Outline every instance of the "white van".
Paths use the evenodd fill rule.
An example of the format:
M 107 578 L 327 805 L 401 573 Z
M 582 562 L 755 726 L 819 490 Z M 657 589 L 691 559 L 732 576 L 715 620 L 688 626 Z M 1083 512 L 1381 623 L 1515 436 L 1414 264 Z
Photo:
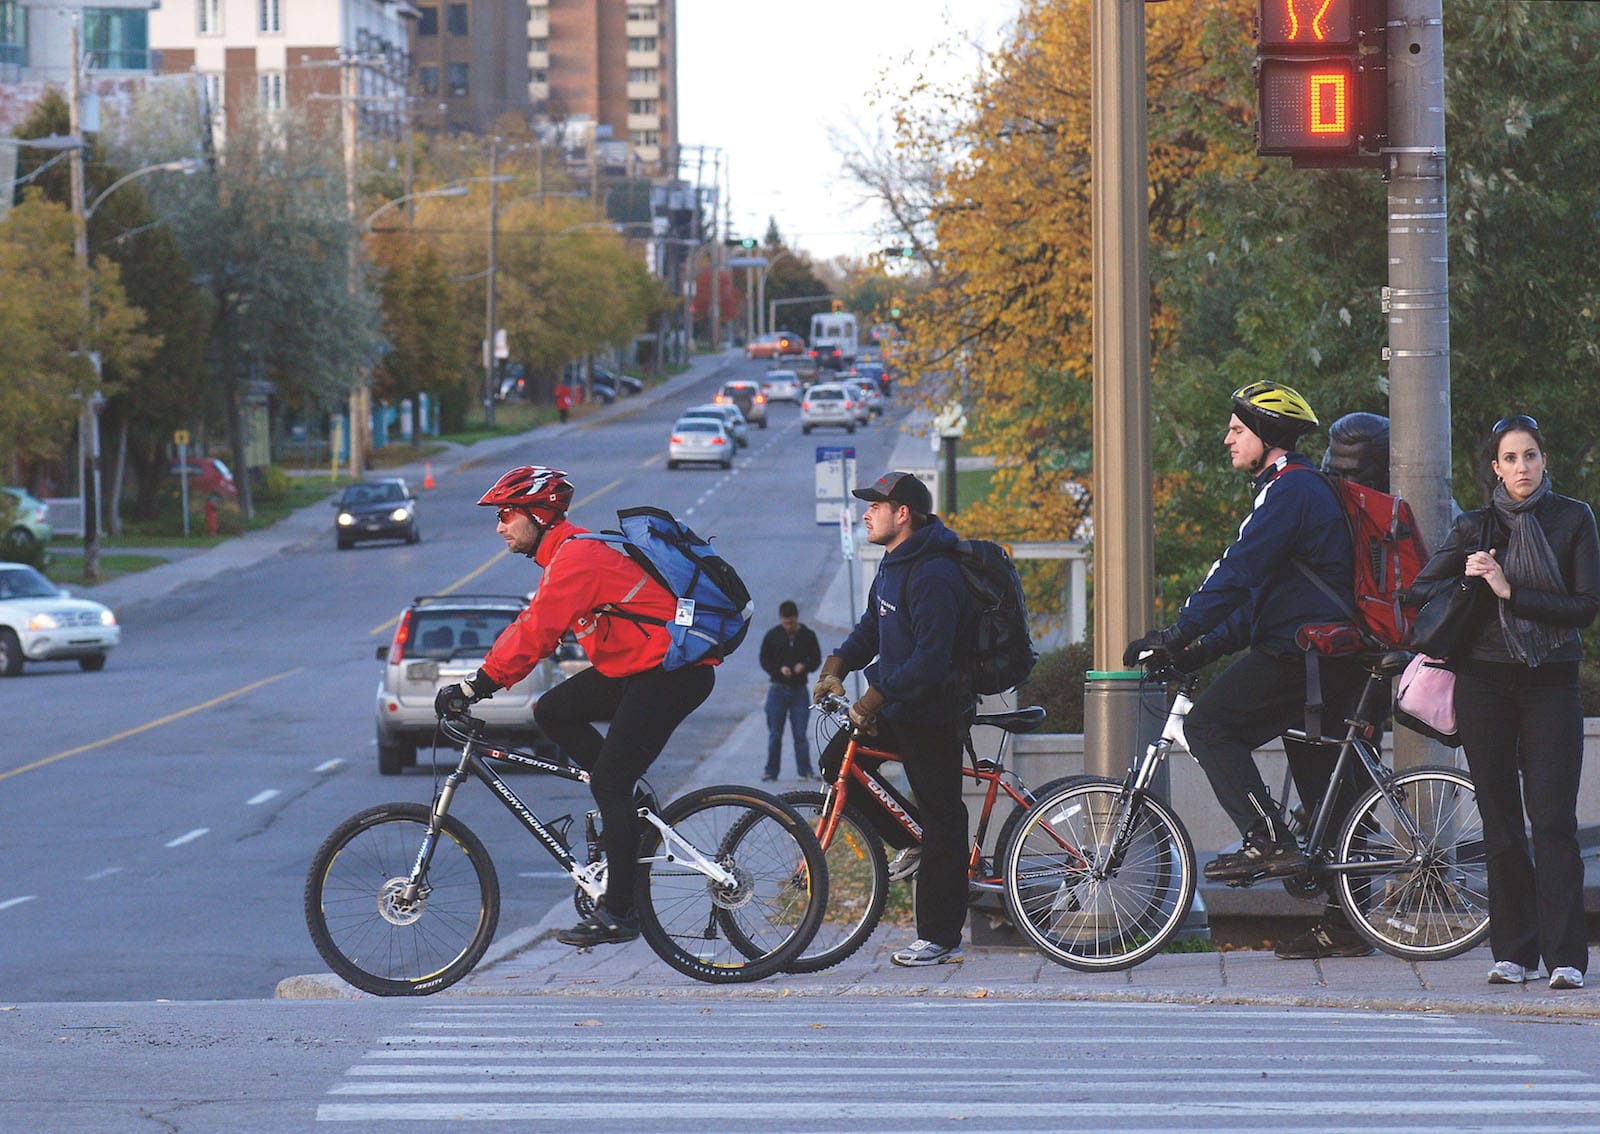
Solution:
M 811 354 L 820 364 L 837 369 L 853 365 L 858 352 L 858 329 L 856 315 L 844 312 L 827 312 L 812 315 L 809 343 Z

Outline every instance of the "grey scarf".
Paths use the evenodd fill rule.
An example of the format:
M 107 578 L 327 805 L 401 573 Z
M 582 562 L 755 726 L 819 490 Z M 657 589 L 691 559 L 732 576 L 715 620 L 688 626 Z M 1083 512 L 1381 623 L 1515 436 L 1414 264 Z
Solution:
M 1491 507 L 1509 533 L 1509 541 L 1500 563 L 1512 587 L 1525 586 L 1536 590 L 1565 592 L 1566 588 L 1556 557 L 1541 526 L 1532 513 L 1540 501 L 1553 490 L 1548 475 L 1536 489 L 1522 501 L 1514 500 L 1501 483 L 1494 487 Z M 1526 619 L 1512 612 L 1504 600 L 1498 600 L 1499 619 L 1510 656 L 1529 667 L 1537 667 L 1553 650 L 1571 640 L 1576 631 Z

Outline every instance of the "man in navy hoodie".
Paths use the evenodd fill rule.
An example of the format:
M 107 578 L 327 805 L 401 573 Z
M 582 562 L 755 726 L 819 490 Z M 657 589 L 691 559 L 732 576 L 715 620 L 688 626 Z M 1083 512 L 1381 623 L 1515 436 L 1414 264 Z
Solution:
M 887 552 L 867 596 L 866 611 L 845 641 L 822 665 L 812 699 L 844 695 L 843 676 L 863 668 L 869 687 L 850 707 L 850 719 L 860 731 L 875 734 L 872 745 L 901 755 L 923 830 L 916 893 L 917 941 L 892 955 L 894 964 L 911 967 L 960 962 L 968 892 L 968 817 L 962 795 L 963 738 L 976 702 L 960 661 L 972 632 L 966 586 L 951 555 L 959 539 L 934 513 L 930 490 L 910 473 L 891 472 L 852 495 L 869 502 L 864 519 L 869 540 Z M 822 760 L 823 770 L 836 769 L 847 739 L 842 732 L 831 742 Z M 904 866 L 910 855 L 895 860 Z

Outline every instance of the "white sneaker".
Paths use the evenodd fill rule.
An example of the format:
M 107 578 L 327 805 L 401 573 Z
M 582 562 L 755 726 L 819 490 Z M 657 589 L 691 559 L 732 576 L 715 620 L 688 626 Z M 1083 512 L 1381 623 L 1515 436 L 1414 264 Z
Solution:
M 962 962 L 964 957 L 959 946 L 949 947 L 938 945 L 923 939 L 916 939 L 909 948 L 892 953 L 891 960 L 895 965 L 905 967 L 920 967 Z
M 1496 961 L 1488 973 L 1488 984 L 1521 984 L 1541 978 L 1544 974 L 1541 967 L 1536 965 L 1531 970 L 1511 961 Z
M 901 850 L 888 865 L 888 876 L 891 881 L 897 881 L 907 879 L 916 873 L 920 865 L 921 846 L 917 845 Z
M 1575 989 L 1580 989 L 1584 987 L 1584 974 L 1574 967 L 1564 966 L 1559 966 L 1553 969 L 1550 977 L 1549 986 L 1552 990 Z

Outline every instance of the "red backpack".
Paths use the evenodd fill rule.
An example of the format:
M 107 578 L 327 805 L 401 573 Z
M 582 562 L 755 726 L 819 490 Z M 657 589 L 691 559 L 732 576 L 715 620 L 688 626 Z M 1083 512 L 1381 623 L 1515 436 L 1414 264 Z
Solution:
M 1303 562 L 1296 560 L 1296 565 L 1317 587 L 1341 604 L 1353 622 L 1358 640 L 1342 650 L 1334 642 L 1340 635 L 1338 626 L 1308 626 L 1302 630 L 1303 646 L 1324 653 L 1342 653 L 1357 648 L 1392 650 L 1404 647 L 1415 613 L 1401 603 L 1429 556 L 1409 505 L 1403 498 L 1301 465 L 1287 465 L 1283 471 L 1302 467 L 1325 477 L 1344 512 L 1354 551 L 1353 596 L 1339 596 Z M 1347 629 L 1342 636 L 1348 641 Z

